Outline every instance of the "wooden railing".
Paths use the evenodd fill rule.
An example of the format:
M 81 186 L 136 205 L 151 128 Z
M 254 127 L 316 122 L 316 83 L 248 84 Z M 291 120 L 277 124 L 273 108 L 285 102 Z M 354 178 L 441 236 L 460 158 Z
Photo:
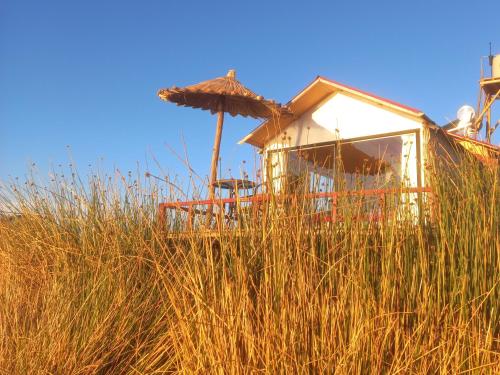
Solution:
M 339 200 L 344 197 L 371 197 L 378 198 L 380 207 L 386 207 L 386 201 L 388 196 L 396 197 L 411 194 L 431 193 L 431 189 L 427 187 L 420 188 L 388 189 L 378 189 L 336 192 L 321 192 L 309 193 L 302 195 L 289 195 L 283 194 L 279 195 L 266 193 L 242 197 L 184 201 L 167 202 L 159 204 L 159 218 L 161 222 L 165 221 L 167 210 L 177 210 L 187 214 L 187 229 L 189 230 L 193 228 L 194 218 L 198 215 L 206 215 L 206 211 L 202 208 L 210 206 L 216 206 L 220 207 L 219 214 L 215 213 L 214 216 L 218 216 L 227 221 L 238 220 L 238 218 L 235 214 L 240 206 L 245 205 L 259 207 L 264 203 L 272 201 L 279 202 L 289 202 L 299 198 L 305 200 L 327 199 L 329 203 L 328 215 L 323 216 L 322 220 L 327 221 L 336 221 L 339 219 L 337 214 L 338 204 Z M 377 215 L 370 215 L 371 219 Z

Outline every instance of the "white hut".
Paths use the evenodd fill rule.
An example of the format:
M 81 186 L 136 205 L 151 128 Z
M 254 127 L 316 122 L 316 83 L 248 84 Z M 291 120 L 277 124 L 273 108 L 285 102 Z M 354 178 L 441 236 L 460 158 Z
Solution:
M 271 180 L 275 191 L 280 191 L 293 184 L 295 178 L 307 174 L 309 185 L 313 181 L 327 186 L 325 190 L 385 189 L 390 187 L 423 188 L 430 184 L 424 166 L 428 158 L 431 140 L 437 140 L 446 150 L 456 140 L 472 144 L 477 148 L 496 148 L 491 145 L 457 136 L 442 130 L 420 110 L 339 83 L 319 76 L 288 103 L 295 116 L 268 119 L 239 142 L 259 147 L 264 155 L 264 176 Z M 339 163 L 345 178 L 342 187 L 336 186 L 335 177 L 339 172 Z
M 233 197 L 226 199 L 219 199 L 213 203 L 230 206 L 229 218 L 237 203 L 250 204 L 269 200 L 271 191 L 285 199 L 281 202 L 288 202 L 289 193 L 305 193 L 311 208 L 311 218 L 322 218 L 326 220 L 343 220 L 336 210 L 343 202 L 352 203 L 361 208 L 357 213 L 362 218 L 366 217 L 370 219 L 385 215 L 395 202 L 399 217 L 409 212 L 411 217 L 421 213 L 419 203 L 432 188 L 431 171 L 426 167 L 432 156 L 444 156 L 459 163 L 461 154 L 470 153 L 482 159 L 498 163 L 500 152 L 498 147 L 466 136 L 457 135 L 458 130 L 469 136 L 472 130 L 477 131 L 481 118 L 473 118 L 473 111 L 445 127 L 439 127 L 419 110 L 319 76 L 287 104 L 293 116 L 280 116 L 268 119 L 239 142 L 256 146 L 263 155 L 263 183 L 251 186 L 263 186 L 261 194 L 256 188 L 250 196 L 236 198 L 238 186 L 247 185 L 249 180 L 232 180 Z M 173 202 L 161 204 L 160 209 L 180 209 L 188 213 L 191 219 L 196 207 L 203 207 L 213 201 Z

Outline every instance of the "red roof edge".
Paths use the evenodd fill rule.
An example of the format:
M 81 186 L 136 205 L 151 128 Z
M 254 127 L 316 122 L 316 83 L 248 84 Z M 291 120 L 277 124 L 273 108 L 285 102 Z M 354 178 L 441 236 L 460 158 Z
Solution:
M 303 94 L 312 86 L 319 80 L 323 80 L 335 86 L 351 91 L 356 92 L 362 95 L 370 97 L 378 101 L 387 103 L 393 106 L 412 113 L 416 116 L 422 118 L 429 125 L 434 128 L 439 128 L 424 112 L 416 108 L 408 106 L 392 100 L 384 98 L 362 90 L 353 87 L 348 85 L 343 84 L 320 75 L 317 75 L 315 79 L 314 79 L 291 99 L 291 100 L 286 103 L 287 108 L 293 103 L 293 101 L 297 98 Z M 252 131 L 249 135 L 255 132 L 266 124 L 269 120 L 264 120 L 254 129 Z M 241 142 L 249 136 L 247 136 L 240 141 Z
M 371 97 L 375 99 L 392 105 L 414 113 L 423 115 L 423 111 L 397 102 L 389 99 L 384 98 L 362 90 L 349 86 L 327 78 L 322 76 L 317 76 L 316 80 L 317 79 L 321 79 L 339 87 L 343 88 L 360 93 L 360 94 Z
M 494 150 L 498 152 L 500 152 L 500 146 L 498 146 L 494 144 L 479 140 L 463 136 L 457 134 L 451 133 L 445 130 L 446 134 L 454 138 L 465 141 L 481 145 Z

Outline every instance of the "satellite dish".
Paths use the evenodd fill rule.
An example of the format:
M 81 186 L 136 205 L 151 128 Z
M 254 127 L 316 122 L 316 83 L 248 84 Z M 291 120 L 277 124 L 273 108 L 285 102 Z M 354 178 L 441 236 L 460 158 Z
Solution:
M 459 130 L 463 130 L 463 135 L 472 136 L 476 133 L 478 129 L 472 128 L 473 122 L 474 117 L 475 119 L 475 113 L 474 108 L 468 105 L 463 105 L 465 106 L 460 107 L 457 113 L 457 118 L 458 120 L 455 127 L 449 130 L 450 132 L 454 132 Z
M 470 124 L 475 116 L 475 112 L 474 108 L 469 105 L 465 105 L 461 107 L 460 107 L 458 111 L 457 112 L 457 119 L 459 120 L 459 124 Z

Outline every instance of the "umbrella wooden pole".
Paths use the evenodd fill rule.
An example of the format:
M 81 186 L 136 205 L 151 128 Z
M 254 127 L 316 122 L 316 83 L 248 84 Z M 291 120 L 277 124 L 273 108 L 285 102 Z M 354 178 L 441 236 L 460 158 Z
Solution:
M 215 187 L 217 179 L 217 168 L 220 150 L 220 145 L 221 141 L 224 118 L 224 111 L 219 109 L 214 143 L 212 155 L 211 166 L 211 171 L 209 183 L 209 199 L 214 201 L 215 197 Z M 208 225 L 210 223 L 213 211 L 213 205 L 209 204 L 207 211 L 207 215 L 206 220 Z

